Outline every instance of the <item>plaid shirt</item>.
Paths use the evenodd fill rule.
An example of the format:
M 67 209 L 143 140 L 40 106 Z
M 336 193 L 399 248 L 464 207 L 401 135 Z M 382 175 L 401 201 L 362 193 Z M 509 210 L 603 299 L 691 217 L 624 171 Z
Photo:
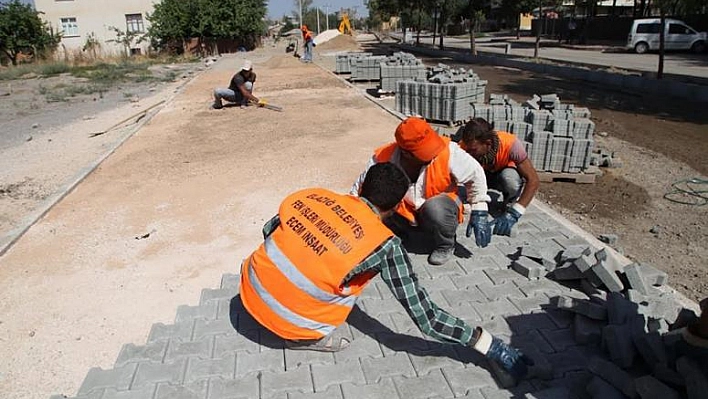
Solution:
M 473 337 L 473 329 L 462 320 L 450 314 L 433 303 L 425 289 L 420 286 L 416 275 L 413 270 L 409 256 L 402 246 L 400 238 L 393 236 L 380 245 L 374 252 L 352 270 L 345 278 L 343 282 L 344 286 L 356 276 L 362 273 L 370 271 L 378 272 L 417 326 L 423 333 L 440 341 L 468 345 Z M 281 222 L 277 215 L 264 225 L 263 232 L 264 238 L 270 235 Z M 372 205 L 362 198 L 374 210 Z

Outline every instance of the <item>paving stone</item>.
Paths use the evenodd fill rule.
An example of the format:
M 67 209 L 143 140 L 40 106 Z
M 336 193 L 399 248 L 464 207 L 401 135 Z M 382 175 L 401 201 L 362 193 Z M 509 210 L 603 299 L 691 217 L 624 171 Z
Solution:
M 506 269 L 488 269 L 484 271 L 484 272 L 492 282 L 496 285 L 502 284 L 511 281 L 528 281 L 527 278 L 517 273 L 512 270 Z
M 259 343 L 253 340 L 258 340 L 258 336 L 256 333 L 255 337 L 249 338 L 241 334 L 233 334 L 229 335 L 225 335 L 215 336 L 214 352 L 214 356 L 218 358 L 222 357 L 226 354 L 233 352 L 249 352 L 254 354 L 259 352 Z
M 493 335 L 503 340 L 506 338 L 505 342 L 508 343 L 508 339 L 513 333 L 508 323 L 504 317 L 498 316 L 492 319 L 483 321 L 478 324 L 478 326 L 483 328 L 489 332 Z
M 599 357 L 592 357 L 588 363 L 588 368 L 591 372 L 604 380 L 630 398 L 637 398 L 637 393 L 633 378 L 626 372 L 614 364 Z
M 596 277 L 600 279 L 605 287 L 612 292 L 618 292 L 623 290 L 624 288 L 623 284 L 620 279 L 617 275 L 615 271 L 610 268 L 605 262 L 601 262 L 594 265 L 590 270 Z
M 533 390 L 533 386 L 527 381 L 521 381 L 516 387 L 505 389 L 501 389 L 497 387 L 489 387 L 481 388 L 480 391 L 485 399 L 514 399 L 523 398 L 525 394 Z
M 213 378 L 209 379 L 209 392 L 208 399 L 247 399 L 258 398 L 260 395 L 260 386 L 261 374 L 233 379 Z
M 522 298 L 526 297 L 512 281 L 508 281 L 501 284 L 492 284 L 488 283 L 478 284 L 477 287 L 484 295 L 488 300 L 493 301 L 506 297 L 511 298 L 511 297 Z
M 437 397 L 435 398 L 453 398 L 454 395 L 440 370 L 436 370 L 427 375 L 415 378 L 397 377 L 393 377 L 394 382 L 401 398 L 412 399 Z
M 350 383 L 355 384 L 361 384 L 365 383 L 365 378 L 360 364 L 358 360 L 336 363 L 335 365 L 326 365 L 316 364 L 311 366 L 312 372 L 312 378 L 316 392 L 324 391 L 330 386 L 336 384 Z
M 642 399 L 680 399 L 680 396 L 678 392 L 664 384 L 652 376 L 643 376 L 635 380 L 636 389 Z
M 494 318 L 509 315 L 513 315 L 521 313 L 515 308 L 513 304 L 506 299 L 499 299 L 501 300 L 491 301 L 486 303 L 480 304 L 474 304 L 473 306 L 477 312 L 482 318 L 482 320 L 489 320 Z
M 538 347 L 532 347 L 530 348 L 522 348 L 524 354 L 532 359 L 534 363 L 532 366 L 529 366 L 529 373 L 527 378 L 536 378 L 546 380 L 552 380 L 554 375 L 553 366 L 548 359 L 548 358 Z M 514 345 L 517 345 L 517 339 L 514 339 Z M 543 388 L 548 387 L 544 384 Z
M 188 322 L 198 318 L 207 319 L 216 319 L 217 315 L 218 301 L 209 301 L 203 305 L 197 306 L 192 306 L 182 305 L 178 307 L 175 323 Z
M 310 367 L 304 366 L 292 370 L 282 371 L 263 371 L 261 377 L 261 395 L 264 397 L 270 397 L 277 393 L 287 392 L 302 393 L 307 393 L 319 391 L 317 384 L 317 379 L 315 375 L 315 367 L 320 367 L 320 365 L 313 365 L 312 377 L 310 373 Z M 313 390 L 313 378 L 315 382 Z
M 478 313 L 474 305 L 470 304 L 465 304 L 457 306 L 451 306 L 448 310 L 457 317 L 460 318 L 470 325 L 476 325 L 482 321 L 482 317 Z
M 668 284 L 668 277 L 667 273 L 652 266 L 645 263 L 641 264 L 642 275 L 645 280 L 647 284 L 654 286 L 662 286 Z
M 521 349 L 524 353 L 528 353 L 531 357 L 534 349 L 544 354 L 553 353 L 555 352 L 553 348 L 550 344 L 542 335 L 538 330 L 530 330 L 527 334 L 514 336 L 514 340 L 513 344 Z
M 475 288 L 479 284 L 493 283 L 485 273 L 481 270 L 475 270 L 465 275 L 457 276 L 453 279 L 451 279 L 456 289 L 468 289 Z
M 234 378 L 236 365 L 236 354 L 232 354 L 219 359 L 208 359 L 204 360 L 200 359 L 189 359 L 188 364 L 187 371 L 185 375 L 185 381 L 190 382 L 212 377 L 230 378 Z M 252 356 L 246 353 L 240 354 L 238 356 Z M 282 365 L 282 353 L 280 353 L 281 357 L 280 361 Z
M 575 315 L 571 312 L 566 311 L 552 308 L 543 309 L 544 311 L 554 323 L 558 328 L 567 328 L 571 326 L 573 322 Z
M 653 366 L 652 375 L 659 380 L 671 386 L 680 387 L 684 387 L 686 384 L 685 377 L 674 369 L 665 364 L 660 363 Z
M 91 368 L 78 391 L 78 396 L 87 395 L 92 391 L 104 388 L 112 388 L 118 390 L 128 390 L 137 368 L 137 364 L 129 364 L 122 367 L 106 370 L 99 368 Z
M 350 325 L 353 338 L 357 339 L 362 336 L 381 333 L 390 333 L 396 329 L 396 327 L 390 314 L 380 315 L 374 318 L 363 312 L 361 312 L 364 316 L 357 315 L 353 312 L 352 312 L 346 322 Z
M 554 387 L 531 393 L 527 393 L 524 397 L 527 399 L 565 399 L 570 397 L 570 393 L 567 388 L 563 387 Z
M 564 250 L 560 253 L 560 262 L 568 261 L 568 260 L 572 261 L 581 257 L 585 255 L 590 255 L 591 251 L 590 246 L 586 244 L 582 244 L 578 245 L 574 245 L 564 246 Z
M 229 319 L 217 319 L 213 320 L 197 319 L 194 323 L 194 327 L 193 340 L 201 340 L 210 336 L 217 335 L 235 334 L 236 330 Z
M 380 382 L 374 385 L 357 385 L 346 383 L 341 385 L 344 399 L 376 399 L 385 398 L 390 399 L 401 398 L 404 396 L 399 396 L 395 386 L 391 379 L 386 378 L 381 380 Z
M 530 279 L 537 279 L 544 276 L 547 272 L 545 267 L 530 258 L 522 256 L 516 260 L 512 264 L 512 268 L 519 273 L 524 276 Z
M 453 346 L 448 344 L 439 343 L 435 343 L 431 343 L 431 350 L 426 352 L 416 353 L 409 353 L 409 357 L 417 375 L 422 376 L 427 375 L 431 372 L 443 368 L 465 368 L 465 364 L 458 360 Z
M 415 377 L 416 373 L 410 359 L 406 353 L 396 353 L 382 358 L 365 358 L 361 359 L 361 365 L 367 384 L 378 384 L 382 378 L 397 376 Z
M 539 329 L 541 333 L 551 345 L 556 352 L 561 352 L 568 348 L 576 345 L 576 344 L 572 330 L 568 329 L 563 329 L 551 330 Z
M 575 340 L 578 344 L 600 344 L 602 339 L 602 329 L 605 326 L 605 322 L 592 319 L 579 314 L 576 314 L 574 318 L 574 323 L 573 328 Z
M 283 351 L 274 351 L 276 350 L 253 354 L 245 352 L 240 352 L 236 354 L 236 377 L 240 377 L 247 374 L 259 371 L 277 371 L 285 369 Z
M 153 397 L 157 386 L 151 385 L 138 389 L 132 389 L 128 391 L 118 391 L 114 389 L 106 389 L 101 399 L 138 399 L 151 398 Z
M 540 310 L 546 307 L 550 306 L 550 300 L 547 296 L 543 295 L 536 295 L 530 297 L 518 298 L 510 297 L 508 301 L 512 302 L 521 313 L 525 314 Z
M 523 314 L 517 316 L 513 316 L 505 317 L 512 330 L 516 334 L 522 335 L 526 334 L 530 331 L 535 329 L 542 330 L 540 329 L 552 330 L 556 329 L 555 325 L 549 317 L 543 312 Z
M 430 293 L 438 291 L 447 290 L 452 290 L 456 289 L 454 282 L 455 278 L 456 280 L 461 273 L 461 271 L 452 278 L 450 276 L 446 275 L 430 279 L 419 279 L 419 282 L 422 287 L 426 289 L 426 291 Z
M 366 310 L 366 313 L 373 317 L 377 317 L 381 315 L 400 312 L 404 311 L 402 305 L 398 301 L 384 300 L 366 299 L 358 302 L 363 305 Z
M 349 346 L 346 350 L 334 353 L 334 358 L 337 363 L 362 358 L 380 358 L 384 356 L 378 341 L 370 336 L 364 335 L 352 340 Z M 410 319 L 406 314 L 404 317 L 408 317 Z
M 705 398 L 706 394 L 708 394 L 708 377 L 697 363 L 693 360 L 687 357 L 682 357 L 677 359 L 676 364 L 677 371 L 684 376 L 685 380 L 688 399 L 694 399 Z
M 624 272 L 628 281 L 630 287 L 636 290 L 643 295 L 649 295 L 649 289 L 642 274 L 642 269 L 640 265 L 634 263 L 624 267 Z
M 611 292 L 607 294 L 606 306 L 609 324 L 621 325 L 630 321 L 637 315 L 638 307 L 636 304 L 626 299 L 621 293 L 615 292 Z
M 467 394 L 471 392 L 478 392 L 479 388 L 488 387 L 493 387 L 497 384 L 488 369 L 472 364 L 468 364 L 463 368 L 443 368 L 442 372 L 456 398 Z
M 581 291 L 585 293 L 589 298 L 592 302 L 597 303 L 601 305 L 604 305 L 607 299 L 607 292 L 594 286 L 590 282 L 586 280 L 582 280 L 580 285 Z
M 583 255 L 571 261 L 576 267 L 579 272 L 584 273 L 589 270 L 597 263 L 594 258 L 588 255 Z
M 382 281 L 376 281 L 374 284 L 382 300 L 396 300 L 396 299 L 393 293 L 390 288 L 386 283 Z M 377 276 L 376 279 L 379 280 L 381 278 Z
M 207 288 L 202 290 L 200 298 L 200 305 L 203 305 L 210 301 L 215 300 L 226 299 L 230 299 L 236 296 L 239 292 L 238 288 L 232 287 L 234 288 L 229 288 L 209 289 Z
M 567 293 L 569 289 L 556 282 L 546 278 L 530 281 L 516 281 L 515 283 L 524 294 L 529 297 L 541 295 L 546 296 L 556 294 Z
M 521 253 L 520 251 L 521 256 L 522 256 L 534 259 L 538 261 L 540 261 L 543 257 L 543 255 L 536 245 L 525 245 L 521 247 Z
M 137 346 L 133 344 L 127 344 L 123 346 L 114 365 L 114 368 L 119 368 L 129 363 L 146 362 L 160 362 L 163 360 L 167 346 L 167 341 L 160 341 L 141 346 Z
M 582 250 L 579 252 L 585 252 L 579 247 L 585 246 L 589 246 L 592 252 L 593 247 L 589 245 L 587 241 L 581 238 L 576 236 L 575 234 L 571 233 L 567 236 L 563 234 L 563 233 L 559 231 L 561 238 L 554 238 L 554 241 L 559 245 L 565 250 L 575 246 L 579 246 L 575 249 Z M 570 236 L 572 238 L 566 238 Z
M 189 321 L 187 322 L 177 323 L 170 325 L 166 325 L 162 323 L 157 323 L 153 325 L 149 334 L 147 341 L 149 343 L 172 339 L 180 339 L 187 341 L 191 339 L 194 323 L 195 322 Z
M 472 287 L 467 289 L 447 290 L 443 290 L 441 293 L 446 300 L 446 302 L 452 306 L 457 306 L 475 303 L 485 302 L 488 300 L 480 290 L 476 287 Z
M 626 397 L 624 394 L 604 380 L 598 377 L 593 377 L 593 378 L 588 385 L 587 390 L 593 399 L 625 399 Z
M 668 358 L 660 334 L 657 332 L 646 332 L 645 321 L 643 316 L 635 316 L 631 324 L 632 341 L 639 354 L 648 365 L 652 366 L 658 364 L 663 364 L 667 362 Z
M 239 289 L 241 277 L 240 274 L 231 274 L 227 273 L 222 275 L 221 281 L 220 288 L 225 289 Z
M 467 259 L 457 259 L 456 261 L 459 266 L 468 274 L 472 274 L 486 270 L 497 270 L 502 269 L 505 267 L 492 256 L 474 256 L 473 258 Z M 503 256 L 499 251 L 498 255 Z M 506 261 L 502 262 L 505 263 Z
M 361 299 L 371 298 L 372 299 L 383 299 L 377 288 L 375 284 L 368 284 L 361 293 L 359 297 Z
M 320 352 L 300 350 L 292 350 L 286 349 L 284 350 L 285 366 L 285 370 L 288 371 L 294 370 L 300 368 L 304 365 L 321 364 L 333 365 L 335 362 L 334 353 L 326 352 Z M 351 348 L 347 348 L 346 350 L 339 352 L 342 353 L 346 353 Z M 363 342 L 365 337 L 361 337 Z M 357 341 L 356 339 L 351 342 Z
M 288 392 L 288 399 L 343 399 L 343 395 L 341 387 L 339 385 L 335 385 L 330 387 L 330 388 L 323 392 L 304 393 L 292 392 Z
M 577 299 L 566 296 L 557 296 L 552 298 L 551 299 L 551 303 L 559 309 L 574 312 L 596 320 L 607 320 L 607 309 L 604 307 L 588 300 Z
M 577 347 L 571 347 L 562 352 L 550 354 L 547 355 L 548 361 L 554 366 L 554 378 L 561 378 L 566 373 L 572 371 L 587 370 L 587 358 L 579 351 Z
M 172 385 L 165 383 L 157 384 L 157 388 L 155 394 L 155 399 L 206 399 L 207 397 L 208 381 L 204 380 L 193 384 L 183 385 Z
M 610 358 L 614 363 L 623 368 L 628 368 L 632 366 L 636 353 L 634 345 L 632 341 L 631 328 L 628 324 L 623 325 L 609 325 L 603 328 L 602 335 L 602 346 L 607 352 Z
M 558 281 L 579 280 L 583 278 L 583 273 L 581 273 L 572 261 L 565 261 L 564 263 L 554 269 L 552 275 L 553 279 Z

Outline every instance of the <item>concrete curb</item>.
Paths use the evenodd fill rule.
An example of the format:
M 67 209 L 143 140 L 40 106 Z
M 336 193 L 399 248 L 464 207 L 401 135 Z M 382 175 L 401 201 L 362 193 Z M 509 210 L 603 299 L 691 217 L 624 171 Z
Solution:
M 130 132 L 120 140 L 112 145 L 109 149 L 94 162 L 83 168 L 64 184 L 60 186 L 56 192 L 40 203 L 36 210 L 20 222 L 19 226 L 0 237 L 0 257 L 6 253 L 33 225 L 47 214 L 52 208 L 69 194 L 103 162 L 128 140 L 135 134 L 167 105 L 171 103 L 178 94 L 182 93 L 187 86 L 193 82 L 195 78 L 205 72 L 205 69 L 195 74 L 177 87 L 172 94 L 168 96 L 160 105 L 147 112 L 143 118 L 132 126 Z
M 671 80 L 660 80 L 634 75 L 629 75 L 586 69 L 579 67 L 529 62 L 518 59 L 495 55 L 480 55 L 474 56 L 451 50 L 440 50 L 397 44 L 395 45 L 403 51 L 438 57 L 442 56 L 447 57 L 459 62 L 474 64 L 488 64 L 521 69 L 554 76 L 585 81 L 613 87 L 617 89 L 653 95 L 669 96 L 695 102 L 708 102 L 708 86 Z

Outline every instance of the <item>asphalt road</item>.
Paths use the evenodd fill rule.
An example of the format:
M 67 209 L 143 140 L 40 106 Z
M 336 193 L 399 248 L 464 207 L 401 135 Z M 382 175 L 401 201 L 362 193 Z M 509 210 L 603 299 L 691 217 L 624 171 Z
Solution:
M 603 52 L 601 48 L 589 47 L 583 50 L 561 47 L 541 47 L 539 57 L 546 59 L 562 62 L 576 63 L 608 68 L 612 68 L 644 72 L 657 72 L 659 54 L 646 54 Z M 690 76 L 708 79 L 708 54 L 697 54 L 673 52 L 665 56 L 664 73 L 670 74 Z M 507 54 L 525 58 L 534 57 L 534 38 L 525 38 L 519 41 L 514 40 L 511 44 L 511 51 Z M 485 53 L 506 54 L 506 42 L 481 39 L 477 41 L 479 52 Z M 445 48 L 469 48 L 469 39 L 463 39 L 451 37 L 444 37 L 444 44 Z M 420 37 L 421 44 L 431 45 L 432 37 Z M 557 43 L 553 41 L 546 44 Z M 440 43 L 438 38 L 435 43 Z

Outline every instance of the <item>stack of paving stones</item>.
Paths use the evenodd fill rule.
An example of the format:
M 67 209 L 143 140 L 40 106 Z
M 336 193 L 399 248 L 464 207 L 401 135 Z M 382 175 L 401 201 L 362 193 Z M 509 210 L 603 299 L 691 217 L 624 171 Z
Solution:
M 338 74 L 351 74 L 351 66 L 354 61 L 359 58 L 368 57 L 372 56 L 373 54 L 369 52 L 350 52 L 348 53 L 340 54 L 336 55 L 336 61 L 335 72 Z
M 671 295 L 661 293 L 656 285 L 666 283 L 665 275 L 640 268 L 641 283 L 627 266 L 623 269 L 631 288 L 620 295 L 616 279 L 610 275 L 604 255 L 587 255 L 588 242 L 532 204 L 514 229 L 512 237 L 494 236 L 489 246 L 477 249 L 472 238 L 465 237 L 463 223 L 457 232 L 456 257 L 443 266 L 429 266 L 425 252 L 409 253 L 419 282 L 436 304 L 474 326 L 481 326 L 503 341 L 521 349 L 536 361 L 527 378 L 512 387 L 500 386 L 486 361 L 472 349 L 435 341 L 421 333 L 381 279 L 377 276 L 364 290 L 344 329 L 353 340 L 348 348 L 335 354 L 284 349 L 283 341 L 259 326 L 244 310 L 238 297 L 240 276 L 225 274 L 218 289 L 204 289 L 197 306 L 179 306 L 174 324 L 154 324 L 145 344 L 123 346 L 112 369 L 91 368 L 74 399 L 224 399 L 251 398 L 303 399 L 400 398 L 541 399 L 592 398 L 587 389 L 627 392 L 633 397 L 648 387 L 662 387 L 670 377 L 687 386 L 693 382 L 673 372 L 673 368 L 660 368 L 643 379 L 624 378 L 630 359 L 635 366 L 643 356 L 663 356 L 655 346 L 657 333 L 667 328 L 661 320 L 669 320 L 675 313 Z M 540 268 L 554 272 L 570 267 L 586 267 L 581 258 L 593 264 L 584 271 L 587 291 L 567 285 L 571 281 L 546 278 Z M 608 361 L 602 342 L 613 354 Z M 641 310 L 631 314 L 622 304 Z M 608 294 L 605 283 L 616 289 Z M 646 292 L 648 303 L 638 298 Z M 630 357 L 633 347 L 640 356 Z M 673 396 L 641 396 L 646 399 Z
M 470 104 L 484 101 L 487 81 L 481 79 L 471 69 L 467 70 L 463 68 L 452 68 L 444 64 L 426 69 L 426 81 L 420 81 L 406 80 L 397 82 L 395 101 L 395 109 L 405 115 L 418 115 L 430 121 L 449 124 L 469 119 L 473 114 L 473 109 Z
M 378 81 L 381 77 L 381 63 L 387 59 L 387 56 L 372 56 L 358 57 L 351 60 L 351 72 L 350 81 Z
M 553 94 L 540 96 L 536 95 L 522 105 L 505 95 L 491 94 L 489 104 L 473 104 L 473 117 L 481 117 L 494 124 L 495 129 L 513 133 L 523 141 L 534 167 L 539 171 L 574 173 L 588 172 L 593 158 L 595 124 L 590 119 L 590 112 L 587 108 L 561 103 L 557 95 Z
M 426 69 L 423 63 L 413 55 L 405 52 L 397 52 L 386 59 L 386 61 L 380 64 L 381 72 L 381 78 L 380 89 L 384 92 L 391 93 L 396 92 L 397 82 L 404 80 L 425 81 L 426 77 Z
M 633 263 L 622 266 L 608 249 L 597 250 L 586 244 L 568 246 L 559 252 L 554 247 L 523 246 L 511 268 L 527 278 L 547 277 L 572 288 L 571 292 L 551 297 L 551 306 L 568 313 L 573 318 L 572 329 L 577 345 L 590 345 L 596 349 L 588 364 L 588 369 L 593 375 L 586 390 L 592 399 L 620 398 L 684 398 L 695 399 L 708 397 L 708 377 L 694 360 L 683 356 L 676 359 L 675 345 L 680 338 L 678 332 L 670 332 L 672 324 L 681 326 L 680 320 L 689 312 L 696 319 L 695 312 L 683 308 L 667 292 L 658 289 L 667 285 L 667 274 L 651 266 Z

